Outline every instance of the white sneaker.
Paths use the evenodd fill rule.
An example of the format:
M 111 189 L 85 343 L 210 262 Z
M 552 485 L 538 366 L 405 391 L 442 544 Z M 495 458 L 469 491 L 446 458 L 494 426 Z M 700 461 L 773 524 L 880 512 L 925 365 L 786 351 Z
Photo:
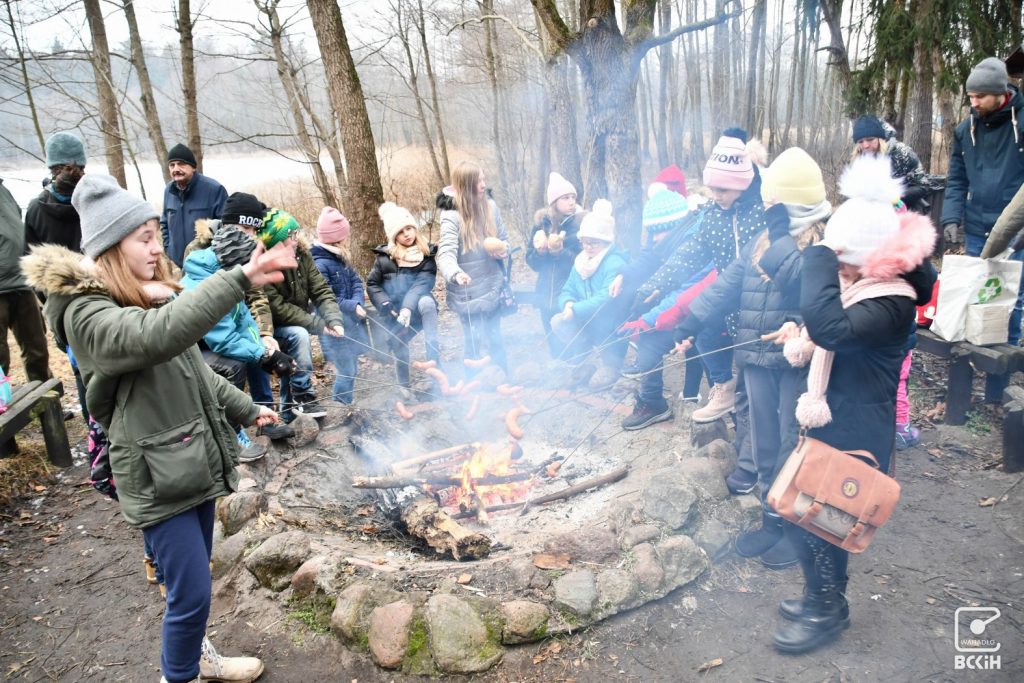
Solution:
M 208 638 L 204 637 L 201 654 L 199 681 L 217 681 L 223 683 L 250 683 L 258 678 L 264 672 L 264 665 L 261 659 L 250 657 L 224 657 L 219 655 Z

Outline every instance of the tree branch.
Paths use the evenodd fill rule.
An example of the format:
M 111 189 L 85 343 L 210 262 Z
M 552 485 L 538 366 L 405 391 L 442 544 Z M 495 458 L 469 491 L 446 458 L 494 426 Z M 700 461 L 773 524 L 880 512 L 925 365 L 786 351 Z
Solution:
M 531 50 L 543 61 L 545 57 L 539 47 L 529 40 L 528 36 L 509 18 L 501 15 L 484 15 L 479 17 L 473 17 L 465 19 L 451 26 L 445 35 L 450 35 L 451 32 L 458 28 L 463 28 L 466 24 L 473 23 L 482 23 L 489 20 L 493 21 L 498 20 L 507 22 L 515 33 L 522 41 L 525 46 Z
M 531 1 L 551 39 L 560 52 L 567 52 L 576 37 L 566 24 L 558 12 L 556 0 L 531 0 Z
M 731 12 L 718 14 L 714 17 L 698 22 L 682 26 L 668 33 L 645 40 L 637 44 L 634 49 L 634 60 L 640 60 L 651 49 L 669 42 L 683 35 L 693 32 L 700 31 L 725 22 L 742 14 L 742 9 Z

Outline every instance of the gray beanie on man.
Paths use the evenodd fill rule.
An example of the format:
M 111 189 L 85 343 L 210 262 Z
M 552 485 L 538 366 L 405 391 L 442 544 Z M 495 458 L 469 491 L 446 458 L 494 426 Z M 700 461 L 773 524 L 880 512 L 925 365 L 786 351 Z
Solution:
M 159 218 L 159 213 L 147 202 L 134 196 L 120 187 L 114 178 L 108 175 L 91 173 L 83 176 L 75 188 L 70 201 L 80 216 L 82 236 L 81 246 L 84 253 L 91 258 L 95 258 L 117 244 L 147 221 Z
M 1008 74 L 1006 65 L 1000 58 L 990 57 L 981 61 L 971 72 L 966 81 L 966 91 L 982 94 L 1005 94 L 1008 90 Z
M 67 165 L 75 165 L 83 167 L 86 165 L 86 156 L 83 142 L 78 136 L 70 132 L 59 132 L 50 136 L 45 143 L 46 168 Z

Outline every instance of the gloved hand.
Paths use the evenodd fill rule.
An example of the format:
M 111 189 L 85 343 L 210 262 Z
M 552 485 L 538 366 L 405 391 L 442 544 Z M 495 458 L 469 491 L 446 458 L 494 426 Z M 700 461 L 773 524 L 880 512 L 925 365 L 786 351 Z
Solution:
M 947 244 L 952 244 L 960 242 L 959 235 L 959 225 L 955 223 L 948 223 L 943 226 L 943 231 L 944 239 Z
M 292 357 L 280 351 L 275 351 L 261 361 L 261 368 L 265 371 L 281 377 L 290 375 L 295 366 L 295 362 Z
M 775 204 L 765 211 L 765 216 L 768 227 L 768 234 L 770 242 L 773 243 L 789 234 L 790 220 L 787 210 L 783 204 Z
M 394 317 L 398 314 L 395 313 L 391 302 L 386 302 L 381 305 L 378 308 L 380 315 L 386 318 L 388 316 Z
M 407 308 L 402 308 L 400 312 L 397 317 L 398 324 L 404 327 L 409 327 L 411 320 L 411 310 Z
M 640 317 L 635 320 L 627 322 L 621 325 L 619 329 L 620 332 L 645 332 L 653 328 Z

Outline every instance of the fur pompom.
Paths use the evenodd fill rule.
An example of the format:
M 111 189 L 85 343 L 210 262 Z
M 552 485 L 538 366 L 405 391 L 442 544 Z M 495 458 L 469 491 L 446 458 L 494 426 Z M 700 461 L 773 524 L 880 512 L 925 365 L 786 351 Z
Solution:
M 808 338 L 802 336 L 787 340 L 784 345 L 783 350 L 784 356 L 793 367 L 804 367 L 811 359 L 815 346 Z
M 937 237 L 936 229 L 928 217 L 912 212 L 899 215 L 900 230 L 897 234 L 868 256 L 860 270 L 865 277 L 880 279 L 891 279 L 913 270 L 919 265 L 932 253 Z
M 795 412 L 798 421 L 801 426 L 809 428 L 814 428 L 821 427 L 831 422 L 832 418 L 829 406 L 823 396 L 813 396 L 809 393 L 804 393 L 799 397 Z
M 860 155 L 843 172 L 839 181 L 839 192 L 850 199 L 858 198 L 870 201 L 890 203 L 897 202 L 904 193 L 904 182 L 891 176 L 890 159 L 886 156 Z

